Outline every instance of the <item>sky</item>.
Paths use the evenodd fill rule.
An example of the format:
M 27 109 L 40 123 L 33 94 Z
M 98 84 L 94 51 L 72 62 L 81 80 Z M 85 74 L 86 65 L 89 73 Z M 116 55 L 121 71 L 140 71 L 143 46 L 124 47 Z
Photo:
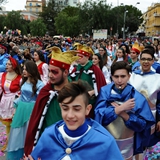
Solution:
M 136 0 L 138 1 L 131 0 L 133 1 L 129 0 L 106 0 L 107 4 L 111 4 L 112 2 L 113 7 L 117 6 L 119 3 L 119 6 L 122 2 L 125 5 L 131 5 L 135 6 L 135 4 L 137 8 L 142 11 L 142 13 L 146 12 L 148 7 L 151 6 L 152 3 L 156 3 L 159 2 L 160 4 L 160 0 Z M 9 2 L 4 5 L 1 6 L 7 7 L 6 8 L 7 11 L 18 10 L 23 10 L 25 9 L 26 1 L 27 0 L 6 0 Z M 139 2 L 141 3 L 136 5 L 137 2 Z M 83 1 L 85 0 L 81 0 L 79 1 Z

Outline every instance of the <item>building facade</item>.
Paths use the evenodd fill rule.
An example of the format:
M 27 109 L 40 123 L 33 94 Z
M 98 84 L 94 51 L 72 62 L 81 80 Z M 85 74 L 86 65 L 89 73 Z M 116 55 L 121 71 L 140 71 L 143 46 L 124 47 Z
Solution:
M 144 13 L 142 17 L 143 17 L 144 21 L 143 22 L 139 28 L 142 31 L 144 31 L 146 36 L 151 37 L 156 36 L 160 36 L 160 3 L 153 3 L 149 8 L 148 6 L 148 10 Z

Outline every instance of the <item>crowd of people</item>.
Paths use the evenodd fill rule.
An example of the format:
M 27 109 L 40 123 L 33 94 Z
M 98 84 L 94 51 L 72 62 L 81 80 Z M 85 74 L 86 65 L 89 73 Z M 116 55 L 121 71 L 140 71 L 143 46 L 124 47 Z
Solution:
M 160 72 L 160 43 L 157 39 L 153 42 L 148 40 L 128 39 L 124 40 L 120 39 L 104 39 L 94 40 L 90 38 L 74 37 L 75 38 L 55 36 L 53 37 L 48 36 L 42 37 L 0 37 L 0 121 L 5 127 L 7 137 L 5 143 L 1 149 L 1 152 L 6 153 L 7 160 L 34 159 L 51 160 L 49 159 L 74 160 L 90 159 L 111 160 L 151 160 L 160 158 Z

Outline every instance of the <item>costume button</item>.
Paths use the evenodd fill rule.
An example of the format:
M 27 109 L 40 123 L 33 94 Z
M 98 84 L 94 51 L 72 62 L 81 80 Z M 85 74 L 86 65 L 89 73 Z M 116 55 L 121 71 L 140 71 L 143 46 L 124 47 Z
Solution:
M 68 154 L 71 154 L 72 151 L 71 148 L 66 148 L 65 152 Z

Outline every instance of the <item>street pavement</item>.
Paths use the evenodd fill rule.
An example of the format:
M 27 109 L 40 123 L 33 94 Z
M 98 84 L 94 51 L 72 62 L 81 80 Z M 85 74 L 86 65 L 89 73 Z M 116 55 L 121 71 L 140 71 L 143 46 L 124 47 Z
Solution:
M 2 147 L 2 139 L 5 131 L 5 127 L 1 124 L 3 123 L 0 123 L 0 150 Z M 3 157 L 1 152 L 0 151 L 0 160 L 6 160 L 6 156 L 4 155 Z

